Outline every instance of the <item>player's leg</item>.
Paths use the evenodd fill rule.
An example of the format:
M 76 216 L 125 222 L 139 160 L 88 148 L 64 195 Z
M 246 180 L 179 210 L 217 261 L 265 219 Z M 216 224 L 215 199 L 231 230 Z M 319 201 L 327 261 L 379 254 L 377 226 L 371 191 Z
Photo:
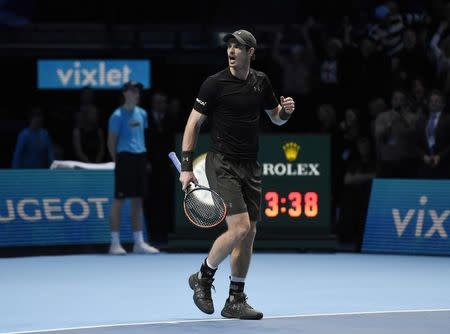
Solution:
M 263 313 L 254 309 L 247 303 L 247 298 L 244 292 L 245 281 L 250 264 L 253 251 L 253 245 L 256 233 L 256 222 L 252 220 L 250 230 L 246 237 L 241 241 L 238 244 L 233 250 L 230 257 L 231 269 L 229 296 L 225 303 L 225 305 L 221 312 L 221 315 L 228 318 L 251 319 L 257 320 L 263 317 Z
M 226 220 L 228 229 L 220 236 L 215 241 L 211 248 L 207 258 L 209 264 L 216 267 L 228 256 L 238 243 L 246 237 L 250 230 L 250 219 L 247 210 L 247 206 L 242 191 L 240 170 L 238 161 L 226 159 L 223 155 L 216 153 L 208 153 L 205 163 L 205 169 L 208 178 L 209 186 L 220 194 L 224 200 L 227 206 L 227 216 Z
M 239 242 L 237 246 L 233 248 L 230 258 L 231 272 L 232 278 L 236 276 L 237 280 L 244 279 L 247 275 L 250 264 L 253 251 L 253 245 L 256 234 L 256 222 L 251 220 L 250 225 L 250 229 L 246 236 Z
M 256 223 L 260 218 L 261 194 L 261 167 L 255 162 L 240 164 L 241 169 L 239 173 L 243 176 L 242 183 L 243 196 L 247 206 L 250 223 L 250 229 L 246 236 L 237 245 L 232 251 L 230 258 L 231 270 L 229 296 L 221 313 L 223 317 L 245 319 L 262 319 L 263 313 L 254 309 L 247 303 L 247 298 L 244 292 L 245 280 L 250 266 L 251 258 L 253 251 L 253 245 L 256 234 Z
M 214 241 L 207 258 L 209 264 L 216 267 L 233 251 L 233 249 L 245 239 L 246 239 L 251 228 L 249 217 L 247 212 L 236 214 L 229 216 L 227 216 L 226 220 L 228 229 Z
M 189 279 L 189 285 L 194 291 L 194 301 L 198 308 L 208 314 L 212 314 L 214 310 L 211 294 L 213 278 L 218 266 L 231 252 L 236 245 L 247 235 L 250 228 L 250 222 L 245 203 L 243 199 L 239 182 L 239 175 L 233 171 L 232 162 L 225 160 L 222 155 L 214 153 L 207 153 L 205 170 L 208 178 L 209 186 L 221 195 L 227 205 L 228 214 L 226 220 L 228 229 L 215 240 L 206 259 L 202 263 L 199 272 L 192 274 Z
M 250 222 L 248 218 L 248 213 L 243 213 L 235 214 L 226 218 L 228 229 L 215 240 L 207 257 L 202 264 L 199 271 L 191 275 L 189 279 L 189 285 L 194 291 L 194 301 L 198 308 L 207 314 L 211 314 L 214 312 L 214 308 L 211 293 L 211 289 L 214 278 L 213 278 L 218 266 L 244 238 L 245 239 L 250 229 Z

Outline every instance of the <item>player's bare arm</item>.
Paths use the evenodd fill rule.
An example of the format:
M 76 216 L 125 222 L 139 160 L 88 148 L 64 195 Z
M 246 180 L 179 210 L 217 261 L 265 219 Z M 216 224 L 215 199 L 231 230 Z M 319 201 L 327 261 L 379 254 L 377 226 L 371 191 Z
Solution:
M 182 170 L 180 174 L 180 181 L 182 185 L 182 189 L 185 190 L 191 182 L 197 183 L 197 181 L 192 170 L 193 156 L 193 152 L 195 148 L 199 132 L 202 124 L 207 116 L 200 113 L 193 108 L 188 119 L 185 129 L 182 142 Z
M 280 126 L 287 122 L 290 117 L 294 111 L 295 109 L 295 103 L 292 97 L 286 97 L 281 96 L 280 100 L 280 104 L 275 108 L 271 110 L 266 110 L 266 112 L 270 118 L 272 122 L 273 123 Z

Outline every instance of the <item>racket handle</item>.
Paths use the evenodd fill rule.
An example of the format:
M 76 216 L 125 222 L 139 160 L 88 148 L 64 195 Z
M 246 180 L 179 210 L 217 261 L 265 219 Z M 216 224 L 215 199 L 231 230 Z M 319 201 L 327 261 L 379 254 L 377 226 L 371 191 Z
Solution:
M 170 159 L 178 171 L 179 172 L 181 172 L 181 164 L 175 152 L 170 152 L 168 155 Z

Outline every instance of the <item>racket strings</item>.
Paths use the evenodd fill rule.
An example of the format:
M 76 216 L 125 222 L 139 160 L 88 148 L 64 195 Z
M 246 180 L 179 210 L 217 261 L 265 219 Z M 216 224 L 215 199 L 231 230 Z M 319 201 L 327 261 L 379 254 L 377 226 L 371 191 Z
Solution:
M 222 199 L 218 194 L 207 189 L 197 189 L 187 194 L 185 201 L 185 207 L 186 213 L 192 221 L 195 224 L 202 227 L 211 227 L 216 225 L 224 219 L 226 210 L 225 205 Z

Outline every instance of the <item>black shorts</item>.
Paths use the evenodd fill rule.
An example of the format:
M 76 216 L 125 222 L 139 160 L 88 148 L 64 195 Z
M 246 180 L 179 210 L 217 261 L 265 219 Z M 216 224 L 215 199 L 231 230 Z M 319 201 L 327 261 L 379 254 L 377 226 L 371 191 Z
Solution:
M 257 221 L 261 219 L 261 177 L 262 173 L 260 164 L 256 161 L 252 160 L 237 160 L 226 158 L 223 154 L 214 152 L 208 152 L 205 162 L 205 169 L 208 182 L 210 187 L 221 195 L 227 205 L 228 215 L 232 215 L 241 213 L 248 212 L 251 221 Z
M 121 152 L 116 155 L 116 161 L 114 173 L 115 187 L 114 196 L 118 199 L 137 197 L 145 197 L 147 186 L 147 175 L 146 170 L 147 160 L 146 153 L 138 153 Z

